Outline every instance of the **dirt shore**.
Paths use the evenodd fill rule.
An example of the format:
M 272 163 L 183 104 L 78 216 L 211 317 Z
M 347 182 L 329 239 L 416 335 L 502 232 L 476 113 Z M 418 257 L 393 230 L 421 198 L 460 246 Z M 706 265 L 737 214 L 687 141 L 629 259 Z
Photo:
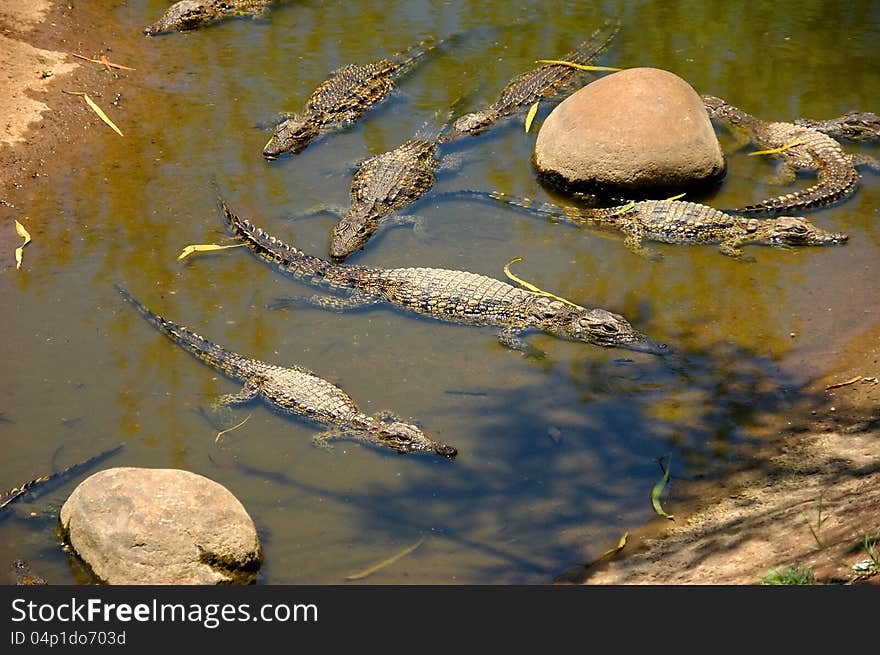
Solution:
M 675 481 L 663 505 L 676 516 L 673 521 L 659 517 L 637 534 L 630 535 L 625 547 L 617 555 L 569 576 L 568 581 L 595 584 L 758 584 L 771 569 L 781 569 L 790 564 L 813 568 L 817 583 L 880 583 L 880 575 L 858 575 L 851 567 L 867 557 L 862 545 L 865 538 L 880 540 L 880 325 L 844 345 L 835 369 L 810 383 L 808 398 L 825 398 L 821 403 L 797 408 L 790 415 L 766 417 L 768 446 L 719 483 Z M 4 94 L 0 94 L 0 251 L 11 254 L 18 243 L 12 224 L 20 195 L 34 192 L 34 185 L 44 185 L 39 173 L 46 160 L 66 156 L 84 136 L 84 126 L 98 122 L 78 97 L 61 93 L 64 88 L 88 88 L 112 98 L 116 77 L 102 66 L 76 59 L 71 52 L 95 58 L 108 51 L 94 8 L 40 0 L 6 0 L 0 8 L 0 46 L 5 54 Z

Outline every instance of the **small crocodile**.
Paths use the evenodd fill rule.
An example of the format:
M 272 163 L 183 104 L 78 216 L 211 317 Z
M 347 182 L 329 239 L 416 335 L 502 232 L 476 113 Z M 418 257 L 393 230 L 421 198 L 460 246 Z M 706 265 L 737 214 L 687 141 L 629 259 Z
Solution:
M 169 32 L 192 30 L 222 20 L 236 16 L 250 15 L 255 17 L 265 12 L 266 8 L 279 0 L 181 0 L 168 8 L 158 21 L 147 26 L 142 30 L 145 35 L 152 36 Z
M 438 320 L 460 324 L 501 327 L 498 340 L 507 347 L 537 354 L 520 336 L 529 331 L 541 331 L 560 338 L 606 346 L 663 354 L 667 346 L 654 342 L 634 328 L 623 316 L 598 308 L 587 308 L 516 287 L 490 277 L 464 271 L 432 268 L 404 268 L 388 269 L 337 264 L 308 254 L 271 236 L 245 219 L 237 217 L 220 197 L 219 202 L 234 236 L 262 259 L 283 272 L 304 281 L 348 296 L 342 297 L 318 295 L 304 300 L 309 304 L 337 311 L 371 306 L 385 302 L 405 310 Z M 276 307 L 302 300 L 288 298 L 277 301 Z
M 797 171 L 815 171 L 818 181 L 807 188 L 771 198 L 740 208 L 727 210 L 735 213 L 748 214 L 796 211 L 828 204 L 842 200 L 851 195 L 857 187 L 860 177 L 856 165 L 880 166 L 869 157 L 847 154 L 835 139 L 814 129 L 786 122 L 770 122 L 759 119 L 714 96 L 703 95 L 703 100 L 710 117 L 722 120 L 731 126 L 734 132 L 743 133 L 758 147 L 768 149 L 781 149 L 776 154 L 782 161 L 784 177 L 792 181 Z
M 362 163 L 352 179 L 350 190 L 350 206 L 346 213 L 332 228 L 329 253 L 334 261 L 341 262 L 358 249 L 362 249 L 388 215 L 407 206 L 429 191 L 435 184 L 435 171 L 440 162 L 436 158 L 437 140 L 415 138 L 408 140 L 393 150 L 371 157 Z
M 42 586 L 48 584 L 46 580 L 33 572 L 29 563 L 21 558 L 12 562 L 10 566 L 10 572 L 15 581 L 15 585 L 22 586 Z
M 451 141 L 464 134 L 475 135 L 485 130 L 504 117 L 512 114 L 521 108 L 543 99 L 557 95 L 574 84 L 580 74 L 577 68 L 560 64 L 546 64 L 520 74 L 508 83 L 495 101 L 483 109 L 461 116 L 453 122 L 450 130 L 440 138 L 445 142 Z M 620 27 L 619 22 L 610 22 L 598 29 L 576 49 L 563 57 L 563 61 L 581 65 L 593 65 L 600 54 L 607 49 Z
M 794 120 L 795 125 L 814 129 L 837 139 L 840 138 L 852 141 L 873 141 L 880 140 L 880 115 L 872 112 L 864 112 L 856 110 L 852 110 L 840 116 L 832 119 L 820 120 L 801 118 Z
M 300 152 L 324 130 L 353 124 L 369 109 L 389 95 L 394 88 L 398 78 L 409 71 L 424 57 L 439 45 L 434 39 L 426 39 L 397 54 L 364 65 L 352 64 L 336 70 L 310 94 L 301 113 L 290 117 L 278 124 L 262 151 L 264 158 L 274 159 L 287 151 Z
M 466 190 L 455 193 L 468 196 L 487 197 L 537 213 L 568 221 L 581 226 L 609 226 L 623 233 L 625 246 L 634 253 L 658 260 L 661 255 L 644 246 L 643 241 L 677 244 L 718 244 L 722 254 L 738 258 L 742 256 L 741 245 L 753 243 L 775 246 L 809 246 L 839 244 L 849 240 L 846 234 L 828 232 L 816 226 L 804 218 L 785 216 L 760 220 L 753 218 L 733 215 L 702 204 L 677 200 L 647 200 L 604 208 L 567 207 L 561 208 L 549 203 L 535 203 L 529 198 L 518 197 L 495 191 L 487 192 Z
M 153 325 L 180 347 L 227 376 L 245 383 L 240 392 L 223 396 L 217 400 L 217 407 L 245 403 L 261 398 L 267 405 L 284 413 L 306 417 L 314 421 L 335 427 L 316 436 L 315 443 L 323 446 L 330 438 L 350 438 L 389 448 L 401 453 L 430 452 L 452 459 L 458 452 L 454 447 L 435 441 L 414 425 L 402 422 L 386 411 L 373 416 L 364 414 L 346 392 L 308 370 L 298 366 L 283 367 L 243 356 L 217 345 L 185 327 L 171 322 L 153 312 L 137 300 L 125 289 L 116 284 L 117 291 Z

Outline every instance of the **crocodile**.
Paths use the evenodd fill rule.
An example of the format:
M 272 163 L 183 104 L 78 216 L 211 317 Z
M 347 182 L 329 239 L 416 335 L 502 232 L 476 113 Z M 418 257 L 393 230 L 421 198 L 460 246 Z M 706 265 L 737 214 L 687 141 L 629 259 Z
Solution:
M 331 72 L 330 77 L 315 88 L 308 98 L 300 114 L 290 116 L 277 125 L 270 139 L 264 146 L 262 152 L 264 157 L 271 160 L 288 151 L 298 153 L 323 131 L 353 124 L 370 108 L 388 96 L 395 87 L 396 80 L 409 71 L 424 57 L 440 44 L 434 39 L 429 37 L 401 52 L 363 65 L 351 64 Z
M 801 118 L 793 120 L 796 125 L 813 129 L 821 132 L 837 139 L 844 139 L 852 141 L 873 141 L 880 140 L 880 115 L 873 112 L 864 112 L 856 110 L 852 110 L 836 118 L 821 120 Z
M 781 160 L 783 176 L 792 182 L 797 171 L 814 171 L 817 176 L 817 182 L 807 188 L 774 197 L 744 207 L 727 210 L 733 213 L 748 214 L 770 214 L 801 210 L 833 203 L 847 198 L 855 191 L 860 178 L 856 165 L 868 165 L 880 169 L 880 165 L 869 157 L 847 154 L 835 139 L 814 129 L 787 122 L 770 122 L 759 119 L 715 96 L 703 95 L 702 99 L 711 118 L 721 120 L 729 124 L 734 132 L 743 134 L 760 148 L 779 150 L 776 154 Z
M 222 20 L 236 16 L 258 16 L 265 12 L 269 6 L 279 0 L 182 0 L 170 6 L 156 22 L 146 26 L 143 30 L 144 35 L 152 36 L 175 31 L 183 31 L 195 29 Z
M 21 558 L 12 562 L 10 566 L 10 573 L 15 581 L 15 585 L 22 586 L 42 586 L 48 584 L 46 580 L 33 572 L 29 563 Z
M 435 170 L 441 162 L 436 158 L 437 140 L 416 138 L 406 141 L 397 148 L 370 158 L 362 163 L 352 179 L 350 190 L 350 207 L 332 229 L 329 250 L 330 257 L 336 262 L 341 262 L 357 250 L 362 249 L 388 215 L 409 205 L 426 193 L 435 185 Z
M 314 437 L 314 442 L 324 447 L 330 438 L 349 438 L 392 449 L 399 453 L 424 452 L 435 453 L 451 459 L 458 453 L 456 448 L 432 439 L 417 426 L 403 422 L 389 412 L 381 412 L 371 416 L 362 412 L 347 392 L 300 366 L 280 366 L 244 356 L 226 349 L 183 326 L 176 324 L 153 312 L 135 298 L 123 287 L 115 285 L 120 294 L 139 311 L 144 318 L 183 349 L 230 378 L 245 383 L 241 392 L 220 396 L 214 406 L 220 407 L 246 403 L 261 398 L 269 407 L 286 414 L 304 416 L 315 422 L 327 425 L 332 428 Z
M 307 283 L 330 290 L 343 296 L 316 295 L 309 298 L 281 298 L 272 305 L 277 308 L 303 301 L 307 304 L 336 311 L 366 307 L 386 303 L 415 314 L 446 322 L 478 326 L 494 326 L 500 328 L 498 339 L 504 346 L 536 356 L 542 355 L 520 336 L 528 331 L 540 331 L 556 337 L 608 347 L 617 347 L 663 355 L 668 346 L 656 343 L 637 330 L 622 316 L 600 308 L 588 308 L 537 292 L 519 288 L 493 278 L 465 271 L 434 268 L 380 268 L 337 264 L 308 254 L 271 236 L 260 228 L 233 213 L 222 198 L 217 199 L 235 238 L 249 248 L 256 256 L 282 272 Z
M 801 217 L 782 216 L 760 220 L 752 217 L 736 216 L 702 204 L 678 200 L 644 200 L 607 208 L 558 207 L 549 203 L 535 203 L 530 198 L 519 197 L 496 191 L 486 192 L 465 189 L 457 194 L 490 198 L 537 213 L 568 221 L 580 226 L 609 226 L 623 233 L 625 246 L 634 253 L 653 259 L 660 259 L 660 254 L 644 246 L 643 241 L 677 244 L 718 244 L 721 253 L 738 259 L 743 254 L 739 246 L 750 243 L 777 246 L 810 246 L 840 244 L 848 240 L 847 234 L 827 232 Z
M 577 68 L 561 64 L 546 64 L 517 75 L 504 88 L 494 102 L 480 110 L 460 116 L 453 122 L 451 127 L 440 139 L 446 143 L 458 138 L 464 134 L 475 135 L 487 129 L 503 118 L 528 105 L 559 94 L 573 85 L 580 75 Z M 580 65 L 592 65 L 602 52 L 607 49 L 620 27 L 619 22 L 609 22 L 599 28 L 577 48 L 563 57 L 561 60 Z

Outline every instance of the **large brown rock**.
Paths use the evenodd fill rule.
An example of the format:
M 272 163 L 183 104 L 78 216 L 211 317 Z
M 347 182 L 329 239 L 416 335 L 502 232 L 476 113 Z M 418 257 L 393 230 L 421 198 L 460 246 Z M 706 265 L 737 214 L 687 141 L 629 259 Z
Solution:
M 61 508 L 60 519 L 65 539 L 101 580 L 109 584 L 212 584 L 249 583 L 253 580 L 262 561 L 262 552 L 253 521 L 239 501 L 223 486 L 198 474 L 182 470 L 121 467 L 98 472 L 79 484 Z
M 725 170 L 725 160 L 714 130 L 700 97 L 688 83 L 671 72 L 652 68 L 633 68 L 614 73 L 592 82 L 567 98 L 552 111 L 541 127 L 536 140 L 533 162 L 539 175 L 561 187 L 615 191 L 644 191 L 652 189 L 683 188 L 720 179 Z

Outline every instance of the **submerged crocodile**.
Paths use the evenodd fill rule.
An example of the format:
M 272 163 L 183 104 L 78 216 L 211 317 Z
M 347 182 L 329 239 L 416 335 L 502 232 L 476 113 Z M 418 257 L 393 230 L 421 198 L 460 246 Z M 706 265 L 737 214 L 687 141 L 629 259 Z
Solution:
M 456 193 L 492 198 L 517 207 L 582 225 L 611 227 L 623 233 L 625 246 L 634 253 L 658 260 L 661 255 L 642 245 L 644 241 L 677 244 L 718 244 L 722 253 L 736 258 L 743 256 L 740 246 L 751 243 L 775 246 L 809 246 L 838 244 L 849 240 L 846 234 L 827 232 L 803 218 L 785 216 L 760 220 L 753 218 L 732 215 L 702 204 L 677 200 L 647 200 L 606 208 L 560 207 L 547 203 L 533 203 L 530 199 L 513 196 L 500 192 L 486 192 L 467 190 Z
M 352 64 L 336 70 L 310 94 L 301 113 L 288 118 L 277 125 L 271 137 L 261 152 L 268 159 L 273 159 L 288 151 L 299 152 L 324 130 L 353 124 L 369 109 L 391 93 L 398 78 L 409 71 L 426 55 L 439 44 L 432 39 L 426 39 L 400 53 L 364 65 Z
M 323 445 L 330 438 L 350 438 L 389 448 L 401 453 L 418 451 L 435 453 L 452 459 L 458 452 L 454 447 L 435 441 L 416 426 L 400 421 L 387 412 L 372 416 L 364 414 L 346 392 L 308 370 L 299 366 L 283 367 L 243 356 L 217 345 L 185 327 L 175 324 L 156 314 L 130 295 L 123 287 L 116 285 L 117 291 L 152 324 L 180 347 L 227 376 L 245 383 L 240 392 L 223 396 L 217 400 L 218 407 L 246 403 L 260 398 L 269 406 L 284 413 L 301 416 L 334 427 L 314 437 L 315 443 Z
M 435 184 L 435 170 L 440 163 L 436 158 L 437 140 L 416 138 L 408 140 L 395 149 L 372 157 L 364 161 L 353 176 L 350 189 L 350 206 L 343 217 L 332 227 L 329 254 L 334 261 L 341 262 L 358 249 L 362 249 L 388 215 L 409 205 L 429 191 Z
M 453 122 L 451 129 L 441 139 L 447 142 L 457 138 L 464 134 L 475 135 L 485 130 L 504 117 L 512 114 L 521 108 L 543 99 L 557 95 L 574 84 L 580 74 L 577 68 L 561 64 L 546 64 L 520 74 L 508 83 L 495 101 L 483 109 L 461 116 Z M 600 54 L 607 48 L 619 29 L 619 23 L 608 23 L 596 31 L 576 49 L 563 57 L 561 60 L 580 65 L 593 65 Z
M 40 586 L 48 584 L 46 580 L 33 572 L 29 563 L 21 558 L 12 562 L 10 566 L 10 572 L 15 582 L 15 585 L 22 586 Z
M 280 0 L 181 0 L 168 8 L 158 21 L 147 26 L 143 29 L 143 33 L 150 36 L 176 31 L 183 31 L 195 29 L 215 22 L 236 16 L 250 15 L 255 17 L 263 13 L 270 6 Z
M 854 192 L 861 177 L 855 167 L 864 164 L 880 169 L 880 165 L 868 157 L 847 154 L 833 138 L 814 129 L 786 122 L 770 122 L 759 119 L 733 106 L 718 97 L 703 95 L 702 99 L 710 116 L 723 121 L 730 125 L 734 132 L 744 133 L 754 144 L 761 148 L 779 150 L 776 155 L 782 160 L 783 176 L 792 181 L 797 171 L 814 171 L 817 176 L 817 182 L 807 188 L 767 199 L 757 203 L 728 211 L 742 214 L 773 213 L 802 210 L 843 200 Z
M 387 269 L 337 264 L 308 254 L 275 238 L 232 212 L 223 200 L 218 199 L 234 236 L 259 257 L 283 272 L 303 281 L 344 294 L 348 297 L 319 295 L 304 299 L 289 298 L 278 300 L 276 307 L 302 300 L 311 305 L 338 311 L 387 303 L 408 311 L 442 321 L 470 325 L 499 327 L 498 340 L 507 347 L 538 354 L 519 336 L 530 331 L 541 331 L 557 337 L 609 347 L 619 347 L 658 354 L 665 353 L 666 346 L 654 342 L 634 328 L 623 316 L 598 308 L 587 308 L 516 287 L 490 277 L 463 271 L 432 268 L 405 268 Z
M 856 110 L 852 110 L 840 116 L 831 119 L 819 120 L 800 118 L 793 121 L 797 125 L 813 129 L 835 138 L 840 138 L 855 141 L 873 141 L 880 140 L 880 115 L 873 112 L 864 112 Z

